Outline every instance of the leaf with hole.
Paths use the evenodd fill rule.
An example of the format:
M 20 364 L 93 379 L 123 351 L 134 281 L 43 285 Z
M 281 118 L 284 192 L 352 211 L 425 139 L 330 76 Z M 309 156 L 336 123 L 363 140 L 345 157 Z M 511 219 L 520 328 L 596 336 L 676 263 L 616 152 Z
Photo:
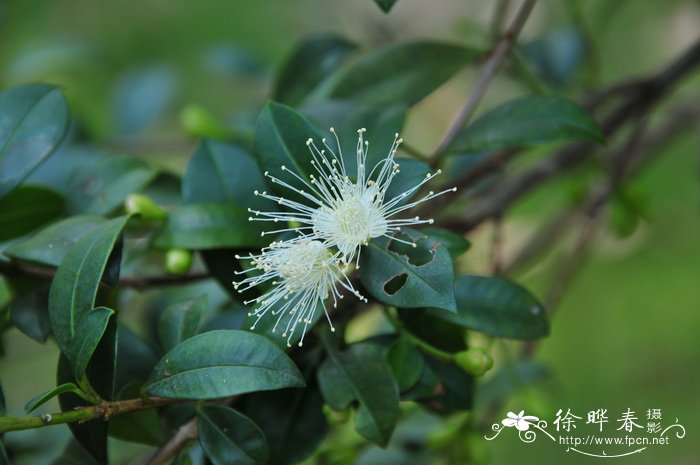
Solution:
M 18 185 L 52 154 L 62 142 L 68 132 L 70 119 L 67 104 L 58 87 L 42 84 L 27 84 L 8 89 L 0 93 L 0 197 L 4 195 Z
M 449 314 L 439 310 L 428 310 L 431 315 L 449 322 L 499 337 L 526 340 L 532 340 L 548 335 L 548 321 L 542 304 L 528 291 L 515 283 L 499 277 L 473 276 L 458 276 L 455 280 L 455 292 L 457 300 L 457 313 Z
M 262 432 L 254 422 L 244 415 L 229 407 L 217 405 L 206 405 L 198 408 L 197 412 L 199 437 L 199 442 L 209 459 L 215 465 L 227 465 L 231 464 L 250 465 L 263 465 L 267 463 L 268 457 L 268 448 L 265 437 Z
M 212 399 L 226 397 L 249 392 L 272 390 L 288 387 L 304 387 L 303 378 L 294 364 L 284 352 L 263 336 L 239 330 L 217 330 L 197 335 L 180 343 L 168 352 L 156 365 L 145 388 L 150 395 L 172 398 L 197 399 Z

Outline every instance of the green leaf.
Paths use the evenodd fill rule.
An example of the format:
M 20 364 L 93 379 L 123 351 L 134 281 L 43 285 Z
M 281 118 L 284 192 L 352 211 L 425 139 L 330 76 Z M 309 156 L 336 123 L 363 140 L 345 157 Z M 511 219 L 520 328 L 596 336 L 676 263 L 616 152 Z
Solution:
M 47 306 L 48 302 L 48 286 L 31 291 L 14 299 L 10 304 L 10 317 L 13 325 L 24 334 L 36 341 L 42 343 L 46 341 L 51 333 L 50 323 Z
M 70 249 L 58 269 L 52 283 L 49 294 L 49 313 L 53 334 L 62 351 L 67 352 L 78 325 L 84 316 L 93 308 L 98 287 L 118 238 L 129 217 L 125 216 L 110 220 L 92 229 L 75 245 Z
M 462 236 L 449 230 L 435 227 L 427 227 L 421 229 L 421 233 L 426 235 L 430 241 L 437 241 L 442 245 L 446 247 L 454 261 L 471 247 L 471 243 Z
M 197 334 L 201 322 L 207 307 L 208 300 L 208 296 L 205 294 L 199 297 L 170 305 L 164 310 L 159 319 L 158 326 L 158 335 L 161 346 L 164 351 L 168 351 L 183 341 Z
M 188 164 L 182 182 L 182 196 L 185 203 L 214 202 L 231 202 L 245 209 L 250 208 L 259 209 L 267 205 L 266 200 L 252 195 L 255 190 L 265 190 L 265 182 L 262 174 L 253 155 L 241 147 L 212 140 L 206 139 L 199 145 Z
M 363 56 L 341 71 L 330 91 L 330 97 L 380 104 L 394 104 L 400 102 L 413 105 L 431 93 L 477 56 L 478 52 L 472 49 L 456 45 L 433 42 L 404 42 L 377 49 Z
M 20 186 L 0 199 L 0 243 L 5 241 L 23 235 L 60 216 L 64 210 L 64 200 L 61 195 L 49 189 L 37 186 Z
M 405 392 L 414 386 L 419 380 L 424 368 L 424 363 L 422 355 L 408 339 L 404 338 L 400 338 L 392 345 L 387 353 L 387 361 L 397 382 L 400 392 Z
M 282 67 L 274 85 L 273 99 L 288 105 L 295 105 L 300 103 L 346 59 L 348 55 L 357 48 L 355 44 L 339 36 L 329 33 L 320 33 L 305 38 L 291 54 L 289 58 Z
M 148 377 L 158 361 L 158 357 L 152 347 L 145 342 L 127 327 L 123 325 L 119 325 L 117 343 L 117 354 L 115 378 L 115 392 L 121 393 L 129 384 L 136 382 L 143 384 Z
M 112 417 L 109 422 L 109 436 L 125 441 L 154 446 L 160 446 L 166 439 L 161 422 L 157 409 L 148 409 L 142 411 L 119 415 Z M 119 392 L 118 400 L 137 398 L 141 396 L 142 383 L 134 382 L 129 385 Z
M 394 177 L 385 194 L 385 199 L 389 200 L 402 194 L 402 193 L 411 189 L 424 180 L 429 171 L 429 167 L 424 163 L 414 159 L 406 158 L 398 158 L 394 160 L 399 166 L 399 171 Z M 400 204 L 408 201 L 412 196 L 407 196 Z
M 75 332 L 81 337 L 74 337 L 71 341 L 66 354 L 73 368 L 73 375 L 77 380 L 81 380 L 85 374 L 89 363 L 93 355 L 104 335 L 110 322 L 116 314 L 115 310 L 105 307 L 97 307 L 86 314 L 78 323 Z
M 583 33 L 575 28 L 568 27 L 551 30 L 544 35 L 524 44 L 521 48 L 523 55 L 534 67 L 538 71 L 538 75 L 555 85 L 562 86 L 570 84 L 581 67 L 586 54 L 587 39 Z
M 61 92 L 57 87 L 43 84 L 29 84 L 11 88 L 0 93 L 0 196 L 4 195 L 25 179 L 31 172 L 51 155 L 64 139 L 69 129 L 69 117 L 67 104 Z
M 94 228 L 105 223 L 105 218 L 94 216 L 75 216 L 55 223 L 39 231 L 31 237 L 15 244 L 5 249 L 4 253 L 11 257 L 44 265 L 58 267 L 69 250 L 76 244 L 81 241 L 84 236 Z
M 86 450 L 76 439 L 70 439 L 61 453 L 50 465 L 94 465 L 98 463 L 92 455 L 86 451 Z
M 231 203 L 196 203 L 182 206 L 171 212 L 165 223 L 158 233 L 154 242 L 156 246 L 163 248 L 179 247 L 193 250 L 232 247 L 240 248 L 247 247 L 255 248 L 269 243 L 261 235 L 263 230 L 262 222 L 249 221 L 250 215 L 247 210 Z
M 355 344 L 343 352 L 328 351 L 328 357 L 319 368 L 318 377 L 320 389 L 326 401 L 333 409 L 343 410 L 356 400 L 360 403 L 355 422 L 355 427 L 358 433 L 367 439 L 381 446 L 386 446 L 390 438 L 399 416 L 399 402 L 398 389 L 390 369 L 380 349 L 370 344 Z
M 560 97 L 544 96 L 529 96 L 507 102 L 488 112 L 473 123 L 461 131 L 447 150 L 457 152 L 461 151 L 474 152 L 574 140 L 588 140 L 600 143 L 604 142 L 605 138 L 601 129 L 593 118 L 572 101 Z
M 294 364 L 279 348 L 263 336 L 239 330 L 219 330 L 200 334 L 184 341 L 172 349 L 158 362 L 146 386 L 146 391 L 151 395 L 172 398 L 207 399 L 221 398 L 244 393 L 279 389 L 287 387 L 304 387 L 303 378 Z
M 107 215 L 120 206 L 129 194 L 139 191 L 153 180 L 158 173 L 142 160 L 129 156 L 110 156 L 98 160 L 80 168 L 74 173 L 69 182 L 68 189 L 68 208 L 71 213 L 97 214 Z
M 274 102 L 268 102 L 258 119 L 256 125 L 254 141 L 254 148 L 259 164 L 263 170 L 284 181 L 289 181 L 298 186 L 298 182 L 290 174 L 283 171 L 282 166 L 303 178 L 310 180 L 309 175 L 316 172 L 311 163 L 312 159 L 306 142 L 310 137 L 317 141 L 321 139 L 316 130 L 306 118 L 290 107 Z M 272 186 L 286 197 L 303 200 L 302 196 L 282 187 Z
M 267 463 L 268 455 L 268 449 L 265 437 L 255 423 L 247 417 L 233 409 L 225 406 L 213 405 L 206 405 L 197 408 L 197 415 L 199 422 L 199 442 L 211 462 L 215 465 L 227 465 L 231 464 L 250 465 L 263 465 Z
M 27 402 L 24 408 L 27 415 L 48 401 L 58 395 L 67 392 L 71 392 L 79 394 L 81 391 L 75 383 L 64 383 L 37 396 Z
M 430 241 L 417 231 L 406 228 L 399 233 L 398 238 L 404 241 L 411 241 L 416 244 L 416 248 L 385 237 L 374 239 L 362 251 L 359 270 L 361 282 L 374 297 L 386 304 L 405 308 L 434 307 L 444 309 L 452 312 L 456 310 L 453 267 L 449 253 L 444 246 Z
M 479 276 L 458 276 L 455 280 L 455 293 L 457 300 L 457 313 L 451 314 L 438 310 L 433 309 L 429 310 L 430 314 L 449 322 L 499 337 L 527 340 L 537 339 L 548 334 L 548 323 L 543 306 L 530 292 L 516 284 L 503 278 Z
M 374 0 L 375 2 L 383 12 L 388 13 L 393 7 L 397 1 L 398 0 Z

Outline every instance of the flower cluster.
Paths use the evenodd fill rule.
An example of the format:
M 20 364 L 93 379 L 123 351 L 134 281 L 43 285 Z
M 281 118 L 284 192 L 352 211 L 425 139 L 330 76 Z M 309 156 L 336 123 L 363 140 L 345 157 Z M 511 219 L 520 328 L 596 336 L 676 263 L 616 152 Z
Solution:
M 331 128 L 338 150 L 338 154 L 322 138 L 320 149 L 311 138 L 306 143 L 312 158 L 311 163 L 316 172 L 307 180 L 284 166 L 280 169 L 294 178 L 300 188 L 269 174 L 265 174 L 273 183 L 296 193 L 296 199 L 304 199 L 306 203 L 256 190 L 255 195 L 275 202 L 288 210 L 267 212 L 248 210 L 255 215 L 248 220 L 286 223 L 287 227 L 266 232 L 262 235 L 292 232 L 295 236 L 283 242 L 273 242 L 258 255 L 239 257 L 251 261 L 252 267 L 237 273 L 249 276 L 232 284 L 241 292 L 265 283 L 270 285 L 269 289 L 257 298 L 244 302 L 258 305 L 249 315 L 256 318 L 251 330 L 268 312 L 277 317 L 273 330 L 275 333 L 286 315 L 283 334 L 289 343 L 297 329 L 301 328 L 302 336 L 298 345 L 302 345 L 305 332 L 313 322 L 317 309 L 322 306 L 332 330 L 335 331 L 324 302 L 330 297 L 335 308 L 345 289 L 362 300 L 367 301 L 353 286 L 347 276 L 351 266 L 359 267 L 360 249 L 374 238 L 393 235 L 403 227 L 429 223 L 434 220 L 416 217 L 400 219 L 394 216 L 453 189 L 436 193 L 432 191 L 415 201 L 406 201 L 439 172 L 429 174 L 414 186 L 398 195 L 387 199 L 387 190 L 400 169 L 394 155 L 402 142 L 397 133 L 387 156 L 370 169 L 366 166 L 369 143 L 364 138 L 365 129 L 358 130 L 358 141 L 356 149 L 356 174 L 354 178 L 349 177 L 335 130 Z M 397 241 L 415 244 L 393 237 Z

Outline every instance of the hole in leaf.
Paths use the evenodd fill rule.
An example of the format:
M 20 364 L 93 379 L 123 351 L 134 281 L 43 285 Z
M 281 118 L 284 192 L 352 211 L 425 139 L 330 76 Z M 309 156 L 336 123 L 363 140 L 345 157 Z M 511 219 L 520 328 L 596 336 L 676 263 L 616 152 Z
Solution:
M 393 277 L 384 284 L 384 292 L 389 295 L 393 295 L 397 293 L 405 284 L 408 276 L 407 273 L 402 273 Z
M 417 267 L 424 265 L 432 261 L 434 257 L 434 250 L 430 246 L 425 237 L 416 238 L 416 239 L 411 238 L 406 234 L 399 233 L 395 236 L 405 241 L 412 241 L 416 243 L 416 247 L 391 239 L 386 250 L 388 250 L 407 257 L 409 264 Z

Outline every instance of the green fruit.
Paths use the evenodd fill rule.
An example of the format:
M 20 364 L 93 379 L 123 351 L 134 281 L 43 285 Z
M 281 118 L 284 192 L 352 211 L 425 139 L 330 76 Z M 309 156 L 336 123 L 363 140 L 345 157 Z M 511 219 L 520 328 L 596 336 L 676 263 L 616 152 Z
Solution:
M 141 194 L 131 194 L 125 199 L 124 206 L 127 213 L 140 215 L 142 218 L 152 220 L 164 220 L 167 216 L 167 212 L 157 205 L 148 196 Z
M 474 348 L 458 353 L 455 356 L 455 363 L 462 368 L 465 372 L 474 376 L 482 376 L 493 367 L 493 360 L 489 354 L 483 348 Z
M 165 263 L 164 268 L 167 273 L 178 275 L 183 275 L 188 272 L 192 263 L 192 251 L 178 248 L 174 248 L 167 251 L 165 255 Z

